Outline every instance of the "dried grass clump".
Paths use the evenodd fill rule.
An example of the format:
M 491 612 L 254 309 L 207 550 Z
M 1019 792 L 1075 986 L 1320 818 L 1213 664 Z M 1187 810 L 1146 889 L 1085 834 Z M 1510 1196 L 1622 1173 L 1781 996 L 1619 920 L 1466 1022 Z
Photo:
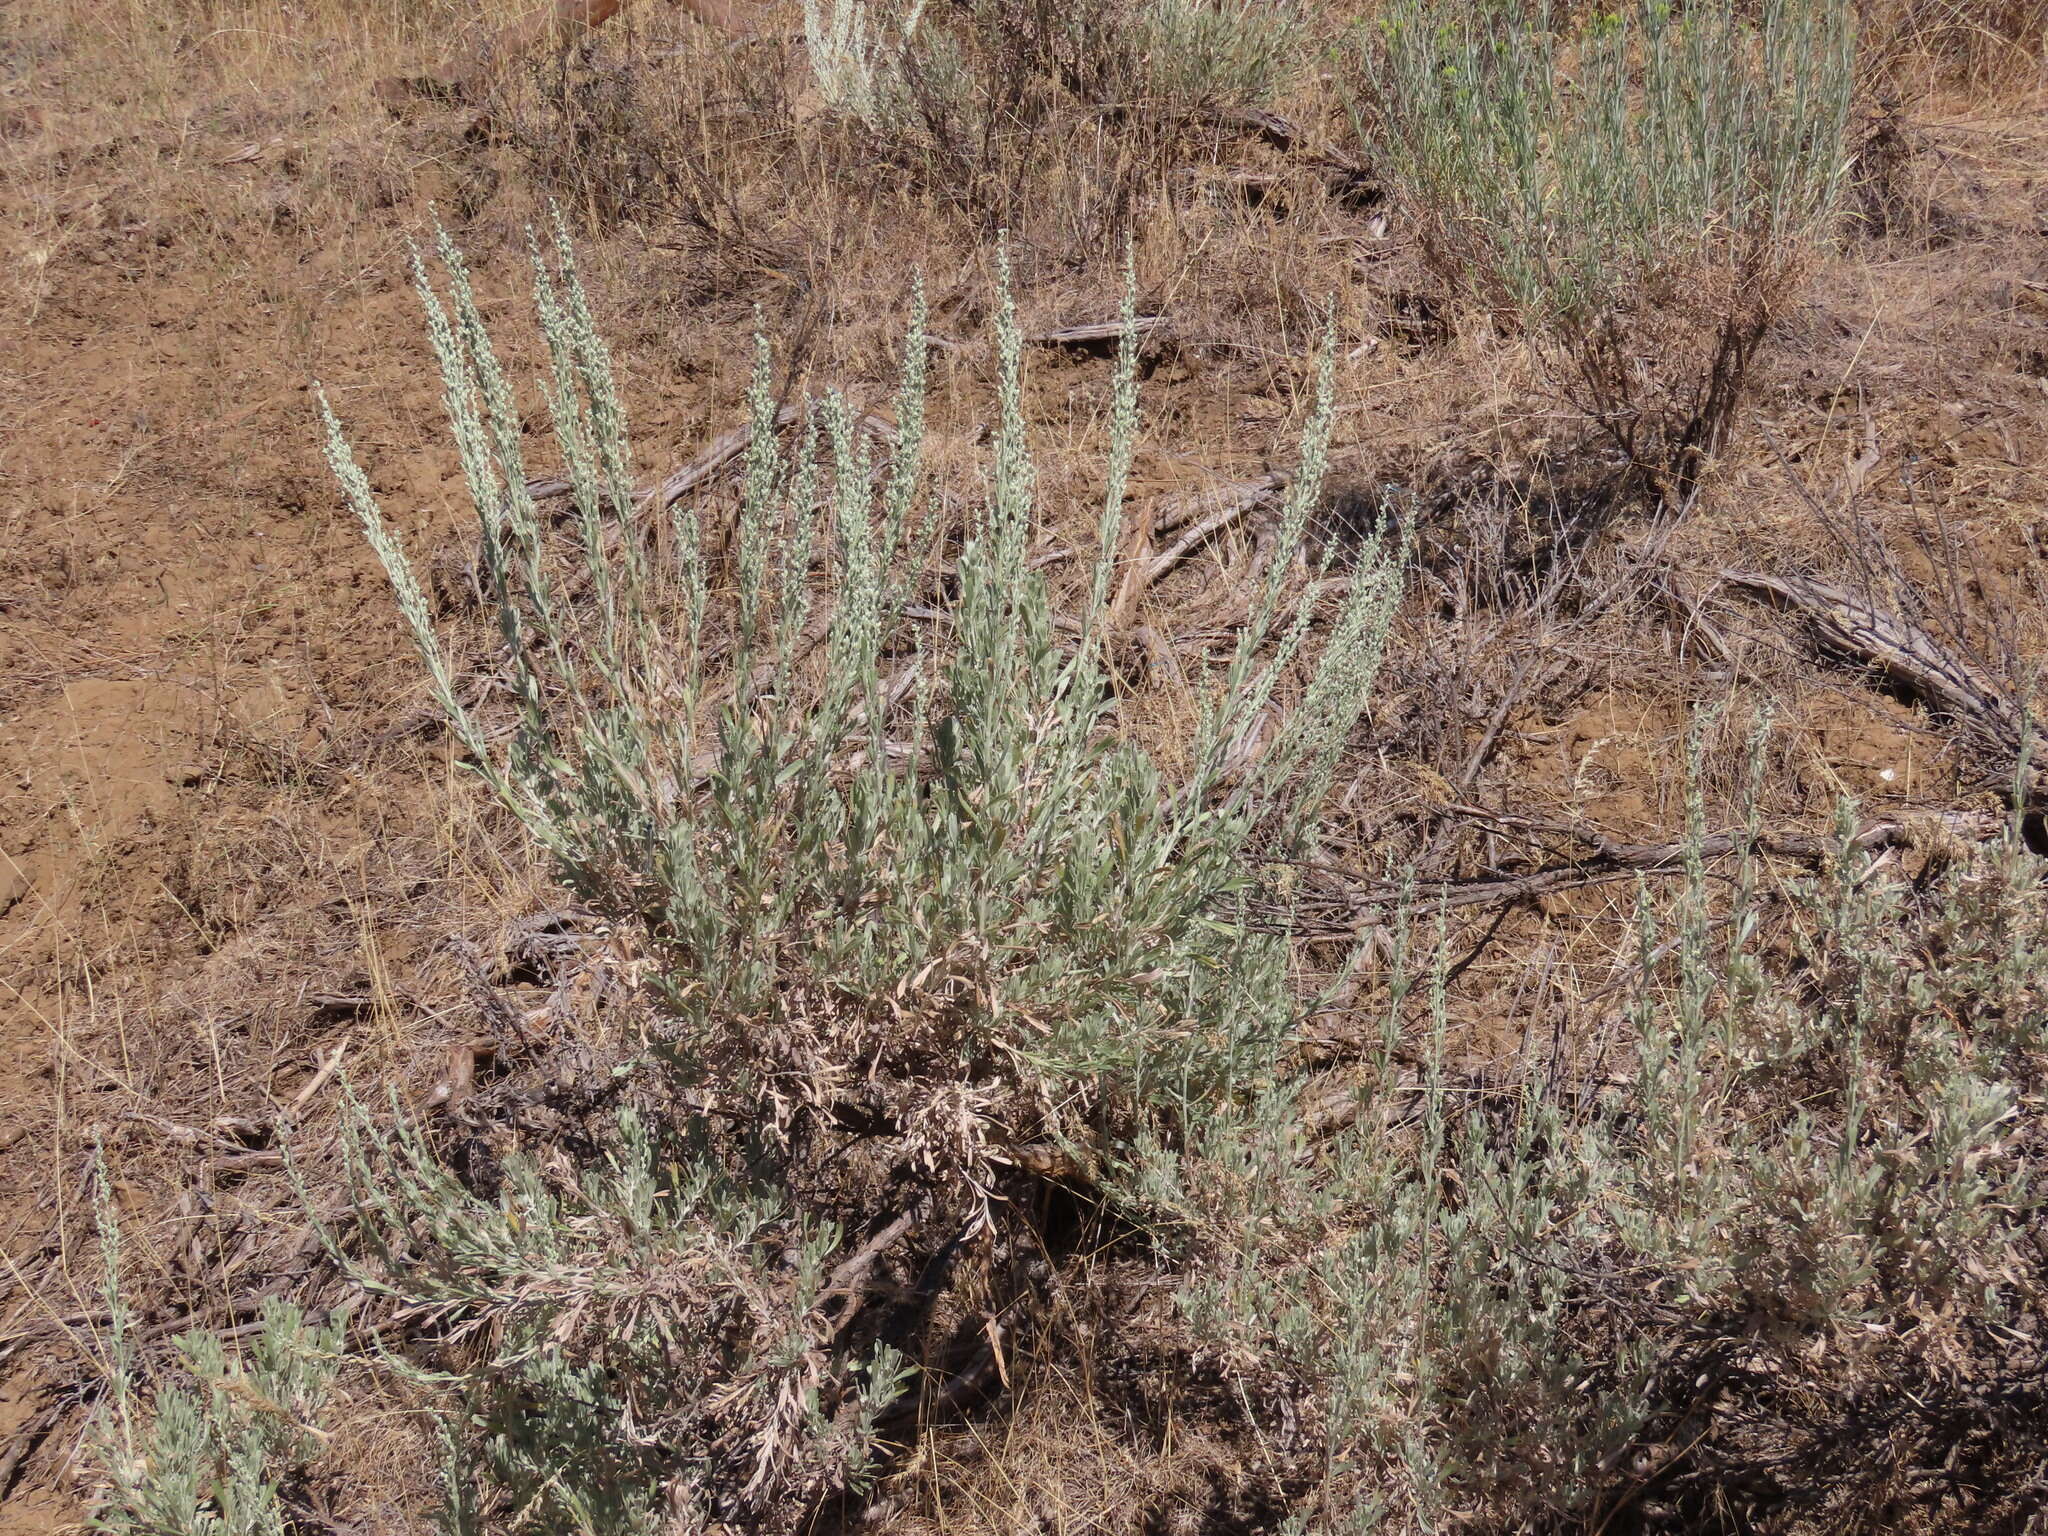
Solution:
M 1865 70 L 1893 92 L 1909 91 L 1931 85 L 1998 95 L 2040 84 L 2043 60 L 2048 57 L 2048 0 L 1868 0 L 1860 8 Z
M 1098 216 L 1108 237 L 1124 229 L 1146 193 L 1157 193 L 1173 167 L 1203 158 L 1220 125 L 1245 122 L 1268 106 L 1300 68 L 1307 35 L 1294 5 L 1240 0 L 1114 0 L 1105 6 L 1043 0 L 1017 5 L 975 0 L 948 31 L 928 24 L 898 62 L 900 85 L 894 117 L 874 126 L 872 146 L 945 200 L 963 197 L 990 229 L 1015 221 L 1032 189 L 1056 187 L 1079 146 L 1095 140 Z

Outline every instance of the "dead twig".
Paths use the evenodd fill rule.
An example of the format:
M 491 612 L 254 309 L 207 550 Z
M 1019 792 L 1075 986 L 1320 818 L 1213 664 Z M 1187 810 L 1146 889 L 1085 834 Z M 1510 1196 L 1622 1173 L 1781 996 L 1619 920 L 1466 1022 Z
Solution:
M 1143 573 L 1141 590 L 1159 581 L 1206 541 L 1238 521 L 1285 485 L 1284 477 L 1268 476 L 1266 480 L 1278 480 L 1279 484 L 1263 486 L 1256 490 L 1240 487 L 1214 511 L 1186 530 L 1175 543 L 1150 560 Z M 1155 535 L 1160 531 L 1156 519 L 1152 529 Z
M 905 1211 L 878 1232 L 854 1254 L 833 1271 L 817 1305 L 838 1297 L 854 1298 L 841 1312 L 834 1329 L 835 1335 L 844 1333 L 860 1310 L 858 1294 L 865 1284 L 868 1275 L 880 1258 L 902 1238 L 916 1228 L 920 1219 L 914 1211 Z
M 1146 506 L 1132 531 L 1126 553 L 1126 572 L 1110 609 L 1111 628 L 1123 628 L 1146 590 L 1171 571 L 1212 536 L 1235 523 L 1284 488 L 1291 480 L 1291 472 L 1277 471 L 1253 480 L 1232 483 L 1207 491 L 1162 500 Z M 1180 537 L 1163 552 L 1153 553 L 1153 540 L 1178 530 Z
M 1276 471 L 1253 479 L 1226 483 L 1203 490 L 1175 495 L 1158 502 L 1152 521 L 1154 535 L 1170 534 L 1200 518 L 1233 509 L 1240 512 L 1269 499 L 1291 483 L 1292 472 Z
M 301 1110 L 334 1078 L 351 1043 L 351 1037 L 345 1035 L 319 1067 L 312 1078 L 302 1087 L 291 1102 L 290 1113 L 296 1113 Z

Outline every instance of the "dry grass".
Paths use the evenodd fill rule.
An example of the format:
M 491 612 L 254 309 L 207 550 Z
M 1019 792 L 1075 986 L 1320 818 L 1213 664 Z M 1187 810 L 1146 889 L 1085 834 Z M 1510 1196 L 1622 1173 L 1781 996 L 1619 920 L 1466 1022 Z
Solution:
M 1871 74 L 1892 91 L 1912 91 L 1933 84 L 1959 89 L 1979 98 L 2020 96 L 2040 86 L 2044 58 L 2048 58 L 2048 8 L 2038 0 L 1880 0 L 1861 9 Z
M 1134 506 L 1281 465 L 1306 413 L 1313 341 L 1331 315 L 1339 342 L 1337 462 L 1369 521 L 1383 501 L 1416 521 L 1418 567 L 1386 678 L 1323 841 L 1359 878 L 1476 878 L 1530 867 L 1509 830 L 1448 808 L 1473 804 L 1650 842 L 1678 836 L 1688 723 L 1725 706 L 1703 747 L 1710 817 L 1733 817 L 1750 722 L 1771 708 L 1765 818 L 1817 831 L 1842 792 L 1905 815 L 1984 805 L 1997 771 L 1951 724 L 1811 651 L 1796 628 L 1718 583 L 1725 568 L 1796 569 L 1880 594 L 2029 693 L 2047 648 L 2038 511 L 2048 493 L 2048 276 L 2037 251 L 2047 177 L 2037 3 L 1873 7 L 1865 229 L 1822 258 L 1759 356 L 1749 411 L 1691 518 L 1670 528 L 1607 514 L 1551 463 L 1578 425 L 1520 340 L 1442 293 L 1366 181 L 1335 79 L 1310 67 L 1275 105 L 1297 131 L 1286 147 L 1245 123 L 1118 123 L 1013 89 L 1037 127 L 970 145 L 892 143 L 817 116 L 794 26 L 738 46 L 656 6 L 634 13 L 565 70 L 503 71 L 487 103 L 379 99 L 378 81 L 429 74 L 522 12 L 518 5 L 57 3 L 14 17 L 0 51 L 0 408 L 17 427 L 0 453 L 0 715 L 0 1143 L 10 1154 L 0 1355 L 0 1530 L 46 1530 L 77 1519 L 91 1484 L 79 1437 L 105 1354 L 87 1176 L 97 1142 L 113 1173 L 154 1360 L 174 1325 L 243 1326 L 257 1294 L 337 1297 L 276 1154 L 289 1139 L 321 1198 L 333 1199 L 338 1077 L 296 1100 L 335 1057 L 359 1091 L 396 1089 L 465 1167 L 579 1134 L 640 1028 L 629 939 L 564 907 L 545 870 L 454 769 L 371 566 L 319 465 L 305 385 L 324 381 L 418 548 L 438 541 L 440 619 L 485 654 L 435 395 L 402 262 L 434 205 L 457 226 L 518 349 L 519 232 L 549 196 L 571 209 L 653 478 L 738 421 L 756 314 L 800 386 L 882 401 L 915 267 L 933 299 L 935 473 L 963 486 L 991 376 L 989 234 L 1009 229 L 1027 333 L 1109 316 L 1128 240 L 1143 308 L 1171 324 L 1148 358 Z M 1072 1216 L 1058 1302 L 1027 1319 L 984 1402 L 928 1424 L 875 1507 L 885 1529 L 1060 1530 L 1264 1531 L 1298 1468 L 1224 1378 L 1172 1350 L 1165 1304 L 1110 1234 Z M 1456 918 L 1445 1055 L 1475 1088 L 1612 1070 L 1633 948 L 1631 887 L 1603 885 Z M 1170 760 L 1194 711 L 1185 669 L 1228 643 L 1231 604 L 1259 542 L 1256 516 L 1207 545 L 1139 601 L 1125 725 Z M 422 1527 L 432 1452 L 385 1384 L 343 1383 L 361 1411 L 310 1525 L 364 1532 Z M 1107 363 L 1077 350 L 1034 351 L 1028 397 L 1054 546 L 1087 538 Z M 1766 1451 L 1735 1437 L 1709 1445 L 1699 1482 L 1644 1498 L 1607 1529 L 1712 1529 Z M 2025 1502 L 2022 1467 L 1946 1505 L 1896 1502 L 1898 1528 L 1936 1529 Z M 1362 8 L 1330 4 L 1311 18 L 1324 45 Z M 1316 1021 L 1333 1062 L 1345 1053 L 1343 1017 Z M 1805 1529 L 1873 1529 L 1832 1506 Z

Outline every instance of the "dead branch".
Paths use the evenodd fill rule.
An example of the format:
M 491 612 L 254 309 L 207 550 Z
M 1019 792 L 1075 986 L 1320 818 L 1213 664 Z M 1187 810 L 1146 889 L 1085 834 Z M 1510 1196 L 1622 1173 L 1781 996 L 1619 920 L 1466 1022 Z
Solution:
M 1934 710 L 1978 731 L 1993 746 L 2017 760 L 2023 745 L 2023 712 L 1981 668 L 1952 651 L 1920 627 L 1858 595 L 1818 580 L 1725 570 L 1720 577 L 1725 584 L 1761 594 L 1802 617 L 1823 649 L 1869 666 Z
M 664 512 L 683 496 L 709 479 L 747 450 L 753 439 L 753 426 L 750 422 L 719 436 L 694 462 L 674 472 L 650 493 L 642 493 L 641 500 L 652 502 L 655 513 Z M 802 413 L 800 405 L 790 404 L 781 407 L 773 420 L 778 432 L 793 424 Z
M 1155 535 L 1170 534 L 1199 518 L 1233 509 L 1240 512 L 1267 500 L 1291 482 L 1292 472 L 1277 471 L 1255 478 L 1174 496 L 1160 501 L 1151 527 Z
M 1705 836 L 1694 849 L 1684 840 L 1650 844 L 1622 844 L 1583 824 L 1556 823 L 1470 806 L 1450 806 L 1444 810 L 1505 829 L 1567 839 L 1587 850 L 1582 856 L 1517 875 L 1496 874 L 1471 879 L 1418 882 L 1370 881 L 1304 902 L 1309 909 L 1352 914 L 1347 918 L 1305 916 L 1287 920 L 1290 931 L 1346 933 L 1381 920 L 1386 910 L 1410 898 L 1418 908 L 1456 908 L 1528 901 L 1545 895 L 1633 878 L 1684 873 L 1691 853 L 1708 862 L 1746 851 L 1820 867 L 1839 855 L 1845 845 L 1833 838 L 1788 830 L 1761 830 L 1753 839 L 1742 831 Z M 1864 825 L 1848 839 L 1848 848 L 1865 853 L 1938 845 L 1942 840 L 1990 841 L 2007 826 L 2006 818 L 1990 812 L 1944 812 L 1923 817 L 1880 820 Z M 1316 872 L 1348 880 L 1348 871 L 1314 864 Z
M 750 422 L 720 435 L 694 460 L 671 473 L 657 485 L 635 489 L 632 496 L 641 512 L 659 514 L 736 461 L 752 444 L 753 426 Z M 573 482 L 560 476 L 530 478 L 526 483 L 527 496 L 538 503 L 572 494 Z M 863 413 L 855 420 L 854 429 L 888 443 L 895 442 L 895 429 L 886 419 L 872 413 Z M 802 419 L 809 402 L 782 405 L 775 415 L 775 427 L 780 432 Z
M 1214 511 L 1186 530 L 1174 544 L 1151 559 L 1144 572 L 1142 585 L 1148 587 L 1161 579 L 1197 548 L 1220 531 L 1232 525 L 1286 484 L 1285 476 L 1263 476 L 1262 488 L 1255 492 L 1241 486 Z M 1155 519 L 1154 534 L 1162 530 Z M 1267 487 L 1263 482 L 1278 482 Z
M 1125 575 L 1111 607 L 1110 620 L 1113 628 L 1123 628 L 1144 592 L 1209 539 L 1276 494 L 1292 480 L 1291 471 L 1277 471 L 1258 478 L 1151 503 L 1139 518 L 1131 535 Z M 1184 529 L 1180 537 L 1162 553 L 1153 554 L 1153 539 Z
M 1112 321 L 1088 323 L 1058 328 L 1033 334 L 1026 339 L 1033 344 L 1082 347 L 1120 340 L 1126 333 L 1126 324 L 1120 319 Z M 1168 323 L 1163 315 L 1134 316 L 1129 329 L 1141 341 L 1163 331 Z

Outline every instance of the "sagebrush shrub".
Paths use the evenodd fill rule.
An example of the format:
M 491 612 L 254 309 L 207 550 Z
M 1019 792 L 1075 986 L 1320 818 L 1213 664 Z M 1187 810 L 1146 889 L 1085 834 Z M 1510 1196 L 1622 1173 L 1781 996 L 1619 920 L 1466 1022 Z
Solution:
M 881 1155 L 928 1207 L 981 1226 L 1005 1218 L 995 1190 L 1019 1168 L 1056 1164 L 1097 1179 L 1272 1075 L 1294 1013 L 1286 942 L 1241 910 L 1263 860 L 1299 845 L 1370 692 L 1399 583 L 1389 552 L 1362 560 L 1320 646 L 1313 643 L 1317 588 L 1293 591 L 1293 559 L 1272 562 L 1232 663 L 1214 683 L 1178 780 L 1117 733 L 1107 621 L 1137 422 L 1135 324 L 1127 296 L 1095 559 L 1078 591 L 1058 600 L 1031 561 L 1036 506 L 1022 410 L 1022 343 L 1005 292 L 997 313 L 997 410 L 985 497 L 944 563 L 920 468 L 926 343 L 910 335 L 887 466 L 836 396 L 819 400 L 790 448 L 779 443 L 763 354 L 737 527 L 720 566 L 687 502 L 657 539 L 631 485 L 623 413 L 565 241 L 534 272 L 552 369 L 546 392 L 575 505 L 566 541 L 529 497 L 516 400 L 486 336 L 459 252 L 442 240 L 452 311 L 419 272 L 518 711 L 505 747 L 468 704 L 405 558 L 330 415 L 330 459 L 389 574 L 444 709 L 478 772 L 546 849 L 578 896 L 633 928 L 656 963 L 664 1120 L 624 1127 L 618 1165 L 565 1199 L 522 1170 L 503 1203 L 477 1200 L 404 1136 L 359 1121 L 356 1165 L 371 1254 L 362 1281 L 413 1309 L 490 1315 L 511 1349 L 468 1378 L 525 1430 L 493 1432 L 485 1462 L 510 1496 L 625 1531 L 678 1511 L 763 1514 L 854 1479 L 898 1372 L 857 1330 L 818 1312 L 840 1231 L 775 1192 L 844 1186 Z M 1331 406 L 1327 349 L 1317 411 L 1280 525 L 1281 548 L 1299 550 L 1320 482 Z M 1247 726 L 1283 702 L 1282 722 L 1260 753 L 1244 751 Z M 651 1312 L 633 1312 L 651 1273 L 678 1277 Z M 704 1145 L 694 1165 L 649 1147 Z M 623 1445 L 654 1414 L 666 1430 Z M 854 1164 L 845 1146 L 881 1142 Z
M 849 113 L 873 130 L 881 130 L 900 119 L 905 110 L 901 53 L 916 46 L 925 0 L 909 0 L 905 5 L 877 4 L 872 10 L 865 0 L 832 0 L 829 10 L 821 0 L 804 0 L 805 41 L 814 80 L 829 109 Z
M 444 1322 L 458 1335 L 484 1340 L 472 1365 L 451 1378 L 465 1431 L 450 1444 L 449 1497 L 459 1505 L 488 1487 L 540 1528 L 617 1533 L 678 1529 L 863 1486 L 876 1468 L 879 1420 L 915 1373 L 889 1344 L 844 1339 L 845 1294 L 833 1289 L 831 1263 L 843 1240 L 838 1228 L 795 1207 L 785 1191 L 735 1175 L 686 1139 L 687 1115 L 658 1128 L 630 1110 L 621 1116 L 612 1145 L 574 1188 L 554 1187 L 531 1161 L 511 1159 L 497 1197 L 481 1196 L 448 1173 L 401 1116 L 382 1126 L 358 1107 L 348 1128 L 356 1230 L 336 1247 L 367 1294 L 391 1299 L 409 1323 Z
M 1845 136 L 1855 77 L 1853 11 L 1833 0 L 1718 0 L 1680 7 L 1654 0 L 1571 20 L 1547 3 L 1462 5 L 1406 0 L 1384 13 L 1368 46 L 1360 120 L 1367 151 L 1387 176 L 1437 266 L 1472 295 L 1524 325 L 1557 360 L 1560 383 L 1631 460 L 1682 491 L 1720 445 L 1735 412 L 1750 361 L 1773 315 L 1833 218 L 1846 165 Z
M 180 1379 L 158 1379 L 146 1397 L 142 1390 L 133 1315 L 121 1288 L 120 1232 L 103 1164 L 98 1177 L 98 1218 L 107 1275 L 107 1396 L 91 1437 L 106 1484 L 90 1523 L 108 1536 L 281 1536 L 298 1524 L 292 1500 L 327 1448 L 327 1402 L 346 1358 L 347 1314 L 312 1324 L 301 1309 L 275 1297 L 263 1303 L 254 1339 L 231 1354 L 218 1336 L 198 1328 L 176 1339 Z
M 564 243 L 535 265 L 550 409 L 572 492 L 559 517 L 531 499 L 517 396 L 494 355 L 459 253 L 443 238 L 447 302 L 417 273 L 480 528 L 503 703 L 478 704 L 331 414 L 332 464 L 382 561 L 467 763 L 647 964 L 656 1020 L 614 1078 L 626 1109 L 486 1176 L 453 1170 L 400 1107 L 350 1106 L 345 1132 L 352 1212 L 327 1245 L 388 1342 L 274 1308 L 246 1361 L 195 1338 L 186 1374 L 146 1393 L 116 1288 L 99 1525 L 118 1534 L 281 1532 L 321 1456 L 323 1403 L 343 1366 L 404 1374 L 446 1444 L 447 1527 L 636 1535 L 740 1526 L 791 1528 L 876 1486 L 941 1372 L 976 1380 L 944 1347 L 943 1279 L 971 1246 L 1008 1256 L 1024 1290 L 963 1306 L 975 1325 L 1108 1281 L 1035 1227 L 1057 1180 L 1113 1225 L 1119 1262 L 1149 1264 L 1148 1347 L 1229 1389 L 1246 1480 L 1291 1530 L 1602 1529 L 1655 1485 L 1671 1519 L 1746 1520 L 1751 1486 L 1715 1466 L 1812 1462 L 1810 1510 L 1848 1486 L 1898 1490 L 1901 1458 L 1939 1466 L 1952 1419 L 2033 1401 L 2043 1286 L 2023 1241 L 2045 1214 L 2031 1113 L 2048 1089 L 2048 892 L 2016 826 L 1976 843 L 1936 826 L 1876 855 L 1846 805 L 1830 857 L 1766 870 L 1755 807 L 1765 736 L 1756 735 L 1740 833 L 1711 836 L 1695 736 L 1680 866 L 1645 878 L 1598 1011 L 1542 1070 L 1481 1071 L 1460 1060 L 1450 993 L 1461 962 L 1447 913 L 1402 903 L 1386 951 L 1353 952 L 1363 1003 L 1312 994 L 1290 937 L 1290 891 L 1317 854 L 1325 796 L 1378 668 L 1404 551 L 1370 545 L 1328 623 L 1295 560 L 1265 568 L 1234 657 L 1197 681 L 1201 716 L 1173 772 L 1119 731 L 1110 599 L 1138 427 L 1133 303 L 1114 379 L 1094 561 L 1065 589 L 1037 570 L 1018 329 L 1005 299 L 986 479 L 959 523 L 921 470 L 925 345 L 913 332 L 886 440 L 828 395 L 786 443 L 761 369 L 738 514 L 723 545 L 708 537 L 711 507 L 637 497 L 617 388 Z M 1329 355 L 1277 547 L 1299 549 L 1321 475 L 1330 411 Z M 1866 1436 L 1873 1355 L 1923 1392 L 1890 1394 L 1925 1415 Z M 1314 1056 L 1298 1048 L 1306 1021 L 1338 1013 L 1347 1032 Z M 1772 1528 L 1798 1529 L 1794 1494 L 1764 1480 Z M 1125 1344 L 1105 1327 L 1086 1346 L 1106 1362 Z M 1258 752 L 1246 727 L 1279 712 Z
M 1197 1336 L 1251 1380 L 1290 1379 L 1294 1415 L 1322 1423 L 1327 1460 L 1319 1489 L 1297 1506 L 1305 1529 L 1422 1530 L 1479 1510 L 1507 1525 L 1599 1522 L 1677 1440 L 1741 1439 L 1755 1402 L 1698 1400 L 1700 1362 L 1752 1357 L 1765 1377 L 1825 1400 L 1855 1378 L 1829 1347 L 1842 1335 L 1925 1340 L 1933 1352 L 2038 1300 L 2036 1284 L 1999 1260 L 2043 1206 L 2016 1109 L 2048 1070 L 2048 900 L 2015 828 L 1990 845 L 1961 847 L 1931 831 L 1920 880 L 1875 867 L 1845 806 L 1840 852 L 1830 866 L 1794 882 L 1790 953 L 1766 956 L 1765 899 L 1746 854 L 1725 897 L 1696 852 L 1674 906 L 1642 896 L 1630 1018 L 1634 1076 L 1551 1092 L 1529 1081 L 1466 1099 L 1444 1064 L 1443 941 L 1423 947 L 1416 976 L 1404 919 L 1382 1041 L 1353 1085 L 1356 1112 L 1340 1135 L 1304 1141 L 1306 1085 L 1282 1081 L 1264 1098 L 1222 1107 L 1186 1146 L 1152 1148 L 1135 1185 L 1159 1204 L 1158 1227 L 1184 1234 L 1182 1304 Z M 1403 1067 L 1401 1015 L 1423 986 L 1421 1071 Z M 1800 1427 L 1778 1422 L 1764 1455 L 1782 1455 Z M 1689 835 L 1697 849 L 1706 829 L 1695 798 Z
M 1126 342 L 1115 395 L 1099 553 L 1068 644 L 1059 642 L 1055 601 L 1029 559 L 1035 508 L 1022 413 L 1021 342 L 1006 300 L 998 314 L 999 408 L 987 499 L 944 578 L 958 598 L 938 620 L 907 615 L 914 582 L 932 579 L 929 524 L 919 513 L 924 340 L 910 337 L 891 464 L 881 478 L 842 403 L 822 400 L 793 453 L 781 450 L 762 373 L 725 612 L 691 508 L 680 505 L 659 567 L 630 489 L 624 427 L 606 359 L 562 245 L 565 286 L 538 265 L 539 303 L 556 370 L 547 394 L 573 484 L 579 542 L 567 573 L 527 492 L 516 405 L 479 320 L 458 253 L 444 243 L 454 317 L 424 288 L 521 716 L 509 752 L 495 749 L 462 699 L 412 574 L 337 434 L 333 462 L 387 567 L 448 714 L 488 782 L 549 850 L 579 895 L 642 926 L 662 957 L 677 1056 L 717 1094 L 774 1107 L 775 1122 L 850 1103 L 912 1123 L 934 1162 L 968 1168 L 1012 1142 L 1127 1136 L 1165 1095 L 1199 1100 L 1264 1051 L 1273 1020 L 1215 981 L 1273 944 L 1226 917 L 1285 789 L 1289 826 L 1309 820 L 1338 750 L 1365 705 L 1397 586 L 1390 562 L 1364 563 L 1270 750 L 1225 792 L 1233 744 L 1273 697 L 1308 640 L 1314 597 L 1288 598 L 1279 561 L 1191 746 L 1192 779 L 1176 785 L 1114 731 L 1104 616 L 1135 437 L 1135 342 Z M 1327 357 L 1320 409 L 1281 523 L 1286 547 L 1298 547 L 1321 476 L 1330 401 Z

